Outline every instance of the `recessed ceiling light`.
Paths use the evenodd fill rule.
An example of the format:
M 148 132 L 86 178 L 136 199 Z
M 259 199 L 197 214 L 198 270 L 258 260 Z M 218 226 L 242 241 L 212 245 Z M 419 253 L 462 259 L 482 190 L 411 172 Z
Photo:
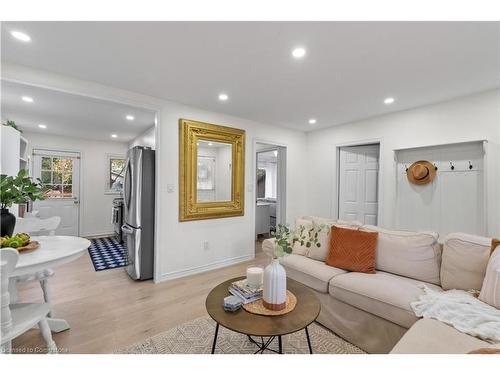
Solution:
M 132 121 L 136 118 L 132 115 L 127 115 L 126 118 L 127 120 Z
M 308 121 L 309 125 L 310 123 L 311 125 L 316 124 L 317 120 L 313 118 L 311 119 L 309 119 Z
M 209 141 L 208 146 L 213 146 L 213 144 L 214 143 L 210 142 Z
M 32 97 L 27 96 L 23 96 L 22 99 L 23 101 L 31 103 L 34 101 Z
M 118 137 L 117 134 L 111 134 L 112 139 L 113 138 L 117 138 Z
M 48 127 L 44 124 L 39 124 L 38 127 L 42 129 L 46 129 Z
M 395 99 L 393 97 L 389 97 L 385 99 L 384 102 L 386 104 L 391 104 L 395 102 Z
M 11 31 L 11 36 L 21 41 L 25 42 L 29 42 L 31 41 L 31 37 L 27 34 L 20 31 Z
M 297 47 L 292 50 L 292 56 L 297 59 L 304 57 L 306 55 L 306 51 L 305 49 L 301 47 Z
M 228 95 L 224 93 L 220 93 L 222 94 L 219 94 L 218 99 L 221 101 L 227 101 L 228 99 Z

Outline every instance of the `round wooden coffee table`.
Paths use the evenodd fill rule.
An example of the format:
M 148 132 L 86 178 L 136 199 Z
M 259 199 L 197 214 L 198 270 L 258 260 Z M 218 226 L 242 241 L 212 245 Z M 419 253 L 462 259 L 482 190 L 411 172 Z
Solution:
M 216 321 L 216 326 L 212 348 L 212 354 L 214 354 L 218 335 L 219 325 L 236 332 L 247 335 L 250 341 L 257 345 L 259 349 L 254 353 L 263 353 L 265 350 L 276 351 L 268 347 L 274 339 L 278 338 L 278 353 L 282 353 L 282 342 L 281 337 L 298 331 L 304 329 L 305 331 L 310 353 L 312 354 L 312 347 L 307 327 L 316 319 L 320 312 L 321 307 L 318 299 L 311 290 L 302 284 L 291 279 L 287 278 L 287 289 L 291 291 L 297 298 L 297 304 L 294 310 L 284 315 L 278 316 L 263 316 L 250 313 L 241 308 L 235 312 L 228 312 L 223 309 L 223 299 L 230 294 L 227 289 L 231 283 L 245 277 L 238 277 L 226 281 L 215 287 L 208 295 L 206 301 L 206 308 L 209 315 Z M 254 340 L 252 336 L 261 337 L 260 343 Z

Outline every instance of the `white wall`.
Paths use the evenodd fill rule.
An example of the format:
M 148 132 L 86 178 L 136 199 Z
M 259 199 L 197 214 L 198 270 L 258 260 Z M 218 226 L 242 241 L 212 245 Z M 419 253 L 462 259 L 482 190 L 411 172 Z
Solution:
M 201 110 L 168 102 L 160 112 L 160 134 L 159 139 L 161 171 L 159 183 L 160 187 L 159 226 L 163 230 L 159 235 L 159 256 L 161 279 L 173 278 L 249 259 L 254 256 L 255 196 L 254 198 L 255 160 L 254 140 L 287 145 L 288 162 L 287 197 L 287 219 L 290 223 L 298 216 L 306 214 L 305 197 L 306 180 L 304 174 L 306 169 L 305 158 L 306 139 L 302 132 L 275 127 L 225 115 Z M 239 217 L 187 222 L 179 222 L 178 217 L 179 198 L 178 194 L 178 153 L 178 122 L 180 118 L 187 118 L 246 130 L 245 171 L 245 216 Z M 203 241 L 209 241 L 209 250 L 203 250 Z M 168 184 L 176 189 L 170 194 L 167 189 Z
M 130 142 L 128 148 L 132 148 L 136 146 L 144 146 L 149 147 L 154 150 L 156 145 L 155 138 L 155 132 L 156 130 L 154 126 L 153 126 L 138 136 Z
M 107 154 L 125 155 L 127 150 L 127 144 L 123 143 L 109 141 L 105 142 L 75 138 L 36 133 L 22 133 L 29 140 L 29 152 L 30 156 L 33 148 L 42 148 L 69 151 L 77 151 L 81 153 L 80 174 L 81 187 L 80 196 L 80 236 L 90 236 L 103 235 L 113 233 L 113 226 L 110 221 L 111 217 L 112 200 L 119 195 L 113 194 L 105 194 L 105 190 L 107 159 Z
M 486 173 L 488 212 L 487 217 L 489 234 L 498 236 L 500 232 L 500 122 L 500 89 L 411 110 L 404 111 L 308 133 L 307 139 L 308 161 L 308 199 L 308 212 L 312 215 L 335 216 L 337 208 L 336 195 L 337 177 L 335 172 L 336 160 L 335 146 L 377 140 L 381 141 L 380 156 L 380 179 L 379 196 L 380 208 L 379 225 L 393 228 L 395 223 L 396 185 L 396 173 L 394 149 L 417 147 L 480 140 L 488 140 L 487 149 L 487 168 Z
M 244 217 L 180 223 L 178 222 L 178 119 L 182 117 L 246 129 L 246 186 L 254 186 L 255 171 L 253 143 L 256 138 L 263 143 L 287 144 L 288 148 L 287 179 L 287 221 L 292 222 L 296 217 L 307 214 L 330 216 L 335 212 L 335 180 L 334 175 L 335 157 L 334 145 L 381 138 L 381 208 L 380 225 L 391 226 L 394 217 L 396 184 L 393 149 L 484 139 L 489 139 L 488 153 L 489 165 L 487 172 L 489 204 L 489 224 L 491 233 L 500 234 L 499 215 L 500 211 L 499 186 L 500 154 L 499 150 L 500 134 L 500 92 L 496 91 L 349 124 L 305 134 L 219 114 L 203 111 L 132 92 L 60 75 L 8 63 L 3 63 L 2 68 L 3 79 L 29 84 L 35 84 L 76 94 L 87 95 L 98 99 L 111 100 L 159 111 L 159 140 L 161 147 L 157 150 L 158 166 L 157 229 L 157 279 L 177 277 L 192 272 L 201 271 L 251 257 L 253 253 L 254 203 L 254 193 L 246 192 Z M 210 242 L 210 250 L 203 251 L 201 242 L 206 239 Z M 171 186 L 175 190 L 171 193 L 167 192 Z

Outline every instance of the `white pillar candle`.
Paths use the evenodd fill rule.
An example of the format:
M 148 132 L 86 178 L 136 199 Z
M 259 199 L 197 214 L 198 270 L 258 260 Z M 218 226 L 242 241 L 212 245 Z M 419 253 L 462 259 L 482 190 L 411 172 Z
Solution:
M 250 267 L 248 268 L 247 269 L 247 283 L 250 287 L 257 288 L 261 287 L 263 283 L 263 278 L 264 272 L 262 268 L 258 267 Z

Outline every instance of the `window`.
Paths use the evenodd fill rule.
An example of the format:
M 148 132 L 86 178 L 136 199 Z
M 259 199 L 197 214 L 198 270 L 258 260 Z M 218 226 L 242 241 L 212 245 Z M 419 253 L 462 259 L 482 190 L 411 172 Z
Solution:
M 43 156 L 41 163 L 41 176 L 40 178 L 45 190 L 44 193 L 47 198 L 73 198 L 73 162 L 72 158 Z
M 118 193 L 122 192 L 123 188 L 125 173 L 126 164 L 126 160 L 124 157 L 115 155 L 107 155 L 107 168 L 106 191 L 108 193 Z

